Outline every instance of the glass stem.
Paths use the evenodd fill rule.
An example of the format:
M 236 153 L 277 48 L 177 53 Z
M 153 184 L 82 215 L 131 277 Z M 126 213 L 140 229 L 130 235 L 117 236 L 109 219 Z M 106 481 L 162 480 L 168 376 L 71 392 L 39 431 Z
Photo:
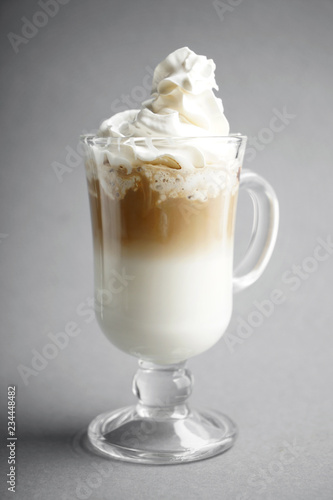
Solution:
M 185 367 L 186 362 L 169 365 L 158 365 L 148 361 L 139 360 L 139 368 L 133 380 L 133 392 L 139 400 L 137 407 L 138 413 L 143 417 L 159 419 L 172 418 L 185 418 L 190 412 L 186 402 L 192 391 L 193 378 L 191 372 Z

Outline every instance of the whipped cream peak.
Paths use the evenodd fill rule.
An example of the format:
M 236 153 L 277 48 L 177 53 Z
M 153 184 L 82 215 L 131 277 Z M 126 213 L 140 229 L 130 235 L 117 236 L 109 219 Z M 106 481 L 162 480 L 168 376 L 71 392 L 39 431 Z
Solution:
M 218 89 L 215 79 L 215 72 L 216 66 L 212 59 L 208 60 L 206 56 L 201 56 L 196 54 L 186 46 L 173 52 L 157 66 L 154 72 L 152 87 L 152 93 L 167 94 L 176 87 L 180 87 L 185 91 L 195 94 L 199 94 L 205 90 Z

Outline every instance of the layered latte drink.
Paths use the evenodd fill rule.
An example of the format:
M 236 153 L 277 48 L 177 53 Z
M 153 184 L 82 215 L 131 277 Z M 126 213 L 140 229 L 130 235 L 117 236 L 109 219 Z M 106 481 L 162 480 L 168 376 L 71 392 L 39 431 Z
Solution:
M 155 69 L 151 99 L 143 103 L 141 110 L 131 110 L 120 113 L 103 123 L 98 136 L 88 136 L 84 138 L 87 150 L 86 165 L 93 225 L 95 268 L 96 313 L 101 328 L 115 346 L 139 358 L 161 364 L 177 363 L 202 352 L 214 345 L 224 332 L 229 322 L 232 308 L 232 271 L 234 224 L 240 171 L 243 152 L 241 138 L 229 135 L 229 126 L 224 116 L 221 100 L 216 98 L 212 90 L 215 86 L 214 62 L 183 47 L 170 55 Z

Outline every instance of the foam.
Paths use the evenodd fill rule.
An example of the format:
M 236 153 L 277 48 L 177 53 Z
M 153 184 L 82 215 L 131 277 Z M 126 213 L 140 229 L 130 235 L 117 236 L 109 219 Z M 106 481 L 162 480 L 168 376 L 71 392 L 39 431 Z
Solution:
M 181 168 L 175 160 L 167 156 L 158 159 L 164 163 L 145 163 L 141 161 L 128 165 L 121 161 L 110 164 L 108 155 L 104 153 L 103 158 L 99 157 L 99 164 L 94 163 L 91 159 L 87 161 L 87 174 L 90 181 L 94 178 L 98 179 L 105 194 L 113 200 L 123 199 L 129 190 L 137 190 L 142 183 L 148 183 L 150 189 L 158 195 L 158 203 L 170 198 L 186 198 L 203 202 L 210 198 L 215 198 L 224 190 L 233 195 L 238 187 L 237 175 L 241 166 L 237 160 L 230 163 L 227 167 L 222 164 L 218 168 L 214 166 L 188 170 Z

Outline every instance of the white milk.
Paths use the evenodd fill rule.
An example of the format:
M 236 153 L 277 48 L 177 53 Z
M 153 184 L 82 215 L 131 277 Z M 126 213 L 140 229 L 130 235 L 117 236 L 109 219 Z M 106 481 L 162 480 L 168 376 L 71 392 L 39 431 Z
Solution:
M 128 353 L 156 363 L 167 364 L 179 362 L 205 351 L 218 341 L 226 329 L 230 320 L 232 308 L 232 245 L 230 241 L 221 246 L 194 255 L 189 254 L 179 257 L 147 258 L 140 256 L 114 258 L 112 255 L 96 256 L 96 296 L 97 302 L 96 315 L 102 330 L 114 345 Z

